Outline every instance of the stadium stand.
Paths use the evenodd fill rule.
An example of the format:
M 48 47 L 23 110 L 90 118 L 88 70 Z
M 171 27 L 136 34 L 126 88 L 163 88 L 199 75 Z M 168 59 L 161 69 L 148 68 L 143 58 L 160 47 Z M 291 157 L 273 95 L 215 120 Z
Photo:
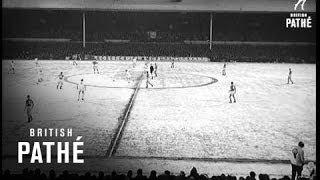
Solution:
M 210 13 L 204 13 L 152 12 L 89 12 L 86 13 L 86 37 L 87 41 L 98 41 L 102 42 L 106 39 L 127 39 L 142 42 L 148 41 L 159 42 L 181 42 L 185 40 L 196 40 L 207 41 L 209 38 L 209 29 Z M 213 27 L 213 41 L 256 41 L 279 42 L 316 42 L 315 29 L 292 30 L 285 27 L 284 21 L 287 16 L 287 13 L 215 13 L 213 16 L 214 20 Z M 82 36 L 82 17 L 81 12 L 65 11 L 25 10 L 7 10 L 5 9 L 3 13 L 4 26 L 3 33 L 3 37 L 8 38 L 18 37 L 39 38 L 69 38 L 73 40 L 81 40 Z M 313 23 L 316 23 L 315 14 L 311 14 L 313 17 Z M 13 21 L 17 23 L 9 23 Z M 237 27 L 237 31 L 233 30 Z M 153 38 L 151 34 L 154 32 Z
M 283 22 L 287 14 L 283 13 L 214 13 L 213 36 L 213 45 L 210 51 L 209 46 L 209 27 L 210 13 L 196 12 L 136 12 L 90 11 L 86 12 L 86 47 L 82 48 L 82 15 L 80 11 L 38 10 L 26 10 L 4 9 L 3 16 L 3 59 L 31 59 L 35 58 L 46 59 L 63 59 L 74 54 L 84 54 L 111 56 L 150 56 L 207 57 L 214 61 L 276 62 L 315 63 L 315 28 L 294 31 L 286 29 Z M 27 41 L 23 38 L 29 38 L 33 41 Z M 66 42 L 60 42 L 63 37 Z M 242 44 L 246 41 L 250 44 Z M 13 21 L 17 23 L 9 23 Z M 117 41 L 112 43 L 109 41 Z
M 206 45 L 197 44 L 171 43 L 88 43 L 85 49 L 82 48 L 81 43 L 59 42 L 9 42 L 5 41 L 3 44 L 3 58 L 8 59 L 32 59 L 36 58 L 43 59 L 65 59 L 66 56 L 71 56 L 74 54 L 89 54 L 105 56 L 163 56 L 192 57 L 208 57 L 213 61 L 227 61 L 260 62 L 284 62 L 307 63 L 311 63 L 315 62 L 314 52 L 316 47 L 313 44 L 308 46 L 304 45 L 253 45 L 223 44 L 213 45 L 211 52 Z

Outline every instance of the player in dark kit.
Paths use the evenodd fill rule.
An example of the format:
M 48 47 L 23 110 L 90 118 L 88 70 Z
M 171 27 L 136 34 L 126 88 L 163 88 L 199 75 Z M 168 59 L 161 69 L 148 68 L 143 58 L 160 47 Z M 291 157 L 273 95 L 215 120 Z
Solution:
M 231 94 L 229 96 L 230 102 L 228 103 L 232 103 L 232 101 L 231 97 L 233 97 L 234 101 L 235 104 L 236 102 L 236 100 L 234 95 L 236 92 L 236 88 L 234 84 L 233 83 L 232 81 L 231 84 L 229 92 Z
M 27 99 L 25 103 L 25 106 L 24 111 L 28 110 L 27 111 L 28 122 L 30 122 L 34 119 L 33 118 L 31 114 L 31 112 L 34 106 L 34 102 L 31 100 L 30 95 L 27 95 Z
M 293 85 L 292 77 L 291 79 L 292 73 L 291 68 L 289 68 L 288 80 L 287 84 L 289 84 L 289 80 Z
M 157 71 L 158 67 L 156 62 L 155 64 L 154 71 L 155 77 L 157 77 Z
M 154 69 L 153 65 L 150 65 L 150 73 L 152 80 L 153 78 Z
M 11 74 L 15 74 L 15 64 L 13 60 L 12 60 L 10 64 L 10 65 L 9 69 L 8 74 L 13 73 Z
M 59 85 L 60 85 L 60 89 L 62 89 L 63 81 L 64 76 L 62 72 L 58 75 L 58 78 L 57 89 L 59 89 Z

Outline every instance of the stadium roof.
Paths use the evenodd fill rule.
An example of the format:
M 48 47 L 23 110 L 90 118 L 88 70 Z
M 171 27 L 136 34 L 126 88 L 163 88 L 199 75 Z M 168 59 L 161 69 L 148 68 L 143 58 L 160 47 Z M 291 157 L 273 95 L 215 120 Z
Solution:
M 27 9 L 57 9 L 62 10 L 66 9 L 77 10 L 87 10 L 104 11 L 111 10 L 115 11 L 119 10 L 126 11 L 189 11 L 212 12 L 220 12 L 218 11 L 226 12 L 230 11 L 231 12 L 294 12 L 294 4 L 299 0 L 183 0 L 180 2 L 172 2 L 172 0 L 2 0 L 2 8 Z M 316 12 L 316 0 L 307 0 L 305 4 L 305 12 Z M 298 11 L 302 11 L 299 6 Z

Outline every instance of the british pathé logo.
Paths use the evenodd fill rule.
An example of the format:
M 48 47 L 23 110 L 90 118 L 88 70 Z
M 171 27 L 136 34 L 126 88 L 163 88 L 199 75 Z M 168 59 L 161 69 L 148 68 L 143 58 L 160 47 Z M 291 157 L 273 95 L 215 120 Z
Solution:
M 307 0 L 298 0 L 296 4 L 294 6 L 294 10 L 296 11 L 298 6 L 301 5 L 301 10 L 305 11 L 304 10 L 304 5 L 306 1 Z
M 301 12 L 293 12 L 295 13 L 290 13 L 290 17 L 286 18 L 286 28 L 311 28 L 312 26 L 312 20 L 311 15 L 310 17 L 307 13 Z M 304 6 L 306 2 L 306 0 L 298 0 L 294 5 L 294 11 L 298 11 L 297 10 L 299 6 L 303 12 L 304 10 Z

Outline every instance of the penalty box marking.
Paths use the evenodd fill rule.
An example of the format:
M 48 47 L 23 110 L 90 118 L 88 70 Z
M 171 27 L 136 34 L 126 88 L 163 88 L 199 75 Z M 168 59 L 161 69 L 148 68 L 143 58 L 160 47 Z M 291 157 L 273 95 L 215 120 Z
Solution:
M 210 81 L 206 83 L 195 85 L 182 86 L 164 87 L 159 87 L 151 88 L 139 87 L 139 89 L 149 89 L 149 90 L 153 89 L 157 90 L 166 89 L 179 89 L 188 88 L 201 87 L 213 84 L 214 83 L 218 82 L 219 81 L 215 78 L 209 76 L 196 74 L 188 73 L 178 73 L 180 74 L 184 74 L 196 76 L 200 77 L 204 77 L 210 79 Z M 87 85 L 85 86 L 100 88 L 112 88 L 119 89 L 117 88 L 132 89 L 136 89 L 135 87 L 117 86 L 112 86 L 94 85 Z M 83 75 L 92 75 L 92 73 L 84 73 L 82 74 L 78 74 L 67 76 L 64 79 L 66 82 L 77 85 L 78 83 L 69 80 L 70 76 L 71 77 Z

